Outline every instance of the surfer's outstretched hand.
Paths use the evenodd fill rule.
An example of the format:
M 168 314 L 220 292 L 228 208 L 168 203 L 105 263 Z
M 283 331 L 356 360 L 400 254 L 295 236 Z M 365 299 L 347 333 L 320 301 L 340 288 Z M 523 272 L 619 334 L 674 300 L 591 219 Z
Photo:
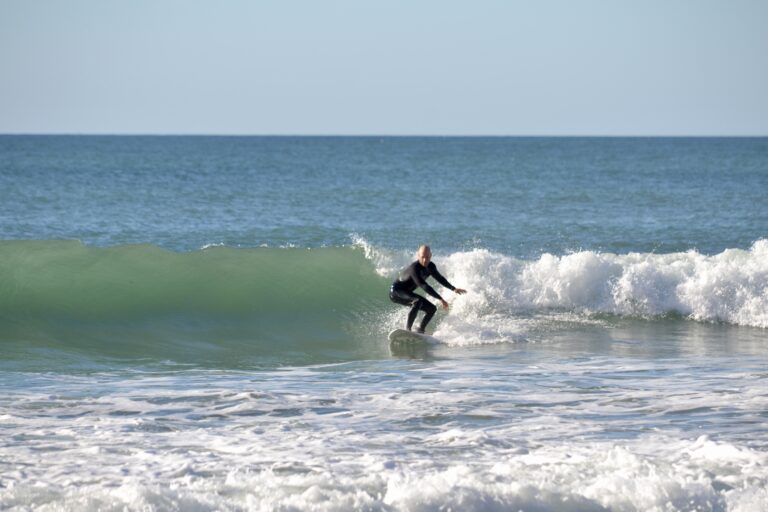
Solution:
M 457 288 L 453 290 L 455 291 L 454 292 L 459 295 L 463 295 L 463 294 L 467 293 L 465 289 Z
M 441 300 L 440 302 L 442 307 L 445 309 L 447 309 L 449 308 L 449 304 L 445 300 Z

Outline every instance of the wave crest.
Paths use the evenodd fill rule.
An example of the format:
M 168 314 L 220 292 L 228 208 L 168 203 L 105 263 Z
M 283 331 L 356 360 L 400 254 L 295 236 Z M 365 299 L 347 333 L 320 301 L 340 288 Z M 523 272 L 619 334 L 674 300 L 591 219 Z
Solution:
M 710 257 L 694 251 L 667 254 L 633 253 L 622 255 L 586 251 L 560 256 L 544 253 L 538 260 L 526 261 L 480 249 L 452 254 L 439 262 L 455 284 L 468 288 L 472 292 L 455 300 L 454 312 L 469 317 L 507 316 L 544 310 L 561 310 L 581 314 L 601 313 L 626 316 L 653 317 L 675 314 L 699 321 L 720 322 L 766 328 L 768 324 L 768 240 L 759 240 L 748 250 L 730 249 Z

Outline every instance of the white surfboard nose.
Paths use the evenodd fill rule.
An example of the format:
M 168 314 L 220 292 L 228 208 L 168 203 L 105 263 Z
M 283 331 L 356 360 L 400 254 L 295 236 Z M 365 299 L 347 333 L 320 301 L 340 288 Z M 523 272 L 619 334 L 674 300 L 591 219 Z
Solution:
M 407 343 L 428 343 L 432 344 L 439 343 L 439 339 L 427 334 L 410 331 L 403 329 L 396 329 L 389 333 L 388 338 L 390 342 Z

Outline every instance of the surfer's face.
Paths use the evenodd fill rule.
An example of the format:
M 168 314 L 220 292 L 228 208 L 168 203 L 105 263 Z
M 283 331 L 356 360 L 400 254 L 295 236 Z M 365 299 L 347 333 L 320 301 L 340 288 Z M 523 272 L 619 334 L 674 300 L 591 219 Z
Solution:
M 428 265 L 431 260 L 431 255 L 432 257 L 431 250 L 428 248 L 424 248 L 419 251 L 418 255 L 418 259 L 420 264 L 425 267 Z

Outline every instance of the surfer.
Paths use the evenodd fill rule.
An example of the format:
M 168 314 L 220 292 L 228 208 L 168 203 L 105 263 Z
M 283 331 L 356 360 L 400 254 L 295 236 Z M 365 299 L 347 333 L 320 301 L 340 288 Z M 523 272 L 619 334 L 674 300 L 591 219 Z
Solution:
M 407 267 L 402 270 L 397 280 L 392 284 L 389 296 L 392 302 L 411 307 L 407 320 L 406 329 L 411 330 L 419 310 L 424 311 L 424 315 L 416 332 L 424 333 L 426 327 L 437 310 L 436 306 L 419 294 L 414 293 L 416 288 L 420 287 L 433 297 L 438 300 L 443 308 L 447 309 L 449 305 L 426 281 L 429 276 L 433 277 L 442 285 L 460 295 L 467 292 L 463 289 L 454 287 L 450 282 L 439 273 L 435 265 L 431 260 L 432 255 L 430 247 L 426 245 L 421 245 L 418 251 L 418 259 Z

